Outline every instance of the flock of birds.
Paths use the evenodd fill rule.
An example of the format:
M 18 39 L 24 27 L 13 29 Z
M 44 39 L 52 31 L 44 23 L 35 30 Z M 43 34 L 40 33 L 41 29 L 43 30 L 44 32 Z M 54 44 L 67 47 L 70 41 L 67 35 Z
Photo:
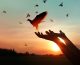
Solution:
M 41 13 L 40 14 L 38 14 L 39 12 L 37 11 L 35 13 L 38 14 L 38 15 L 36 15 L 36 17 L 34 18 L 34 20 L 37 19 L 39 17 L 39 15 L 41 15 Z M 60 4 L 58 5 L 59 7 L 63 7 L 64 5 L 62 1 Z M 31 16 L 30 13 L 27 13 L 26 18 L 29 19 L 30 16 Z M 6 14 L 8 12 L 5 10 L 2 11 L 2 13 Z M 44 5 L 47 2 L 47 0 L 43 0 Z M 34 7 L 39 7 L 39 4 L 36 4 Z M 49 19 L 51 22 L 54 22 L 54 20 L 53 19 Z M 66 17 L 69 17 L 69 13 L 66 14 Z M 19 24 L 24 24 L 21 21 L 19 21 Z M 39 23 L 37 23 L 37 27 L 40 22 Z M 27 46 L 27 44 L 24 45 Z M 43 18 L 41 20 L 42 21 Z M 43 21 L 44 23 L 45 21 Z M 34 22 L 35 24 L 36 22 Z M 33 25 L 32 23 L 30 22 Z M 33 26 L 36 27 L 36 26 Z M 36 29 L 38 29 L 36 28 Z M 41 16 L 42 17 L 42 16 Z M 33 22 L 33 21 L 32 21 Z
M 61 7 L 63 7 L 63 2 L 62 2 L 58 5 Z M 67 13 L 66 16 L 67 18 L 69 15 L 69 13 Z
M 62 1 L 59 5 L 61 7 L 63 7 L 64 6 Z M 26 17 L 26 18 L 29 17 L 30 17 L 30 16 L 29 12 Z M 35 7 L 39 7 L 38 3 L 37 5 L 36 3 Z M 66 16 L 67 18 L 69 15 L 69 13 L 67 13 Z M 45 4 L 47 0 L 43 0 L 43 1 Z M 38 13 L 38 11 L 34 12 L 37 13 Z M 50 20 L 51 22 L 53 21 L 51 20 Z
M 40 14 L 36 15 L 36 17 L 32 20 L 29 19 L 29 18 L 31 15 L 28 12 L 26 18 L 28 18 L 27 21 L 29 21 L 33 26 L 36 27 L 36 29 L 38 29 L 38 24 L 41 23 L 40 21 L 45 22 L 45 21 L 42 21 L 42 19 L 44 19 L 43 17 L 41 20 L 39 21 L 38 17 L 39 17 L 39 15 L 41 15 L 41 13 Z M 64 5 L 63 5 L 63 2 L 62 2 L 58 5 L 59 7 L 63 7 Z M 47 0 L 43 0 L 43 3 L 46 3 L 47 2 Z M 53 19 L 49 19 L 51 22 L 54 22 L 54 20 Z M 69 17 L 69 13 L 66 14 L 66 17 Z M 35 7 L 39 7 L 39 5 L 37 4 L 35 5 Z M 34 22 L 35 18 L 38 22 Z M 37 14 L 38 12 L 37 10 L 35 13 Z M 41 18 L 42 16 L 40 16 Z M 35 25 L 35 24 L 37 24 Z M 31 22 L 32 22 L 32 23 Z M 34 23 L 34 24 L 33 24 Z
M 27 13 L 26 18 L 29 18 L 31 16 L 30 13 Z M 64 6 L 62 1 L 58 6 L 63 7 Z M 3 10 L 2 13 L 6 14 L 8 12 L 5 10 Z M 43 3 L 46 3 L 47 1 L 48 0 L 43 0 Z M 37 4 L 33 7 L 39 7 L 39 5 Z M 69 13 L 68 14 L 67 12 L 66 17 L 69 17 Z M 54 22 L 54 20 L 52 19 L 49 20 L 52 22 Z M 38 14 L 38 11 L 34 12 L 37 14 Z M 19 24 L 22 24 L 22 22 L 19 22 Z M 43 22 L 45 22 L 44 20 Z
M 31 16 L 30 13 L 27 13 L 26 17 L 29 22 L 29 17 Z M 63 2 L 62 2 L 58 5 L 59 7 L 63 7 L 64 5 L 63 5 Z M 3 10 L 2 13 L 6 14 L 7 12 L 6 10 Z M 47 0 L 43 0 L 43 3 L 46 3 L 47 2 Z M 54 22 L 54 20 L 53 19 L 49 19 L 51 22 Z M 37 18 L 41 13 L 37 15 L 36 16 L 34 19 Z M 66 14 L 66 17 L 69 17 L 69 13 Z M 39 7 L 39 5 L 38 4 L 35 5 L 35 7 Z M 22 22 L 19 21 L 19 24 L 23 24 Z M 37 14 L 38 12 L 37 10 L 35 13 Z M 36 24 L 38 25 L 39 23 Z M 44 20 L 43 22 L 45 22 Z M 33 25 L 32 23 L 31 23 Z M 43 19 L 43 18 L 42 19 Z M 42 21 L 42 20 L 41 20 Z M 33 21 L 32 22 L 33 22 Z M 35 22 L 36 23 L 36 22 Z

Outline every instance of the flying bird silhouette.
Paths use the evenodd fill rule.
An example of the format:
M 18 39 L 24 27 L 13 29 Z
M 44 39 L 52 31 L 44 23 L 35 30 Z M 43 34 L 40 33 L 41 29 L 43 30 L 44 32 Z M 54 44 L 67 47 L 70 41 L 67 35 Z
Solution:
M 26 46 L 27 46 L 26 42 L 25 45 Z
M 52 21 L 54 20 L 50 19 L 51 22 L 54 22 Z
M 28 19 L 27 21 L 29 21 L 38 31 L 38 25 L 40 24 L 47 14 L 47 11 L 43 12 L 39 14 L 32 20 Z
M 29 12 L 26 17 L 26 18 L 29 17 L 30 17 L 30 16 Z
M 19 22 L 19 24 L 22 24 L 22 22 Z
M 4 9 L 3 13 L 7 13 Z
M 37 14 L 38 12 L 39 11 L 34 12 Z
M 38 7 L 40 5 L 36 4 L 35 7 Z
M 68 14 L 67 12 L 66 17 L 69 17 L 69 13 Z
M 43 1 L 45 4 L 47 0 L 43 0 Z
M 61 7 L 63 7 L 63 2 L 62 2 L 58 5 Z

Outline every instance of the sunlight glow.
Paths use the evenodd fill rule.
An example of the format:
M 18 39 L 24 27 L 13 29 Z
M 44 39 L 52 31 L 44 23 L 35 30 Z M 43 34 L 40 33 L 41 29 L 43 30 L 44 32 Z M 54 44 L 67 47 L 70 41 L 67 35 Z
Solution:
M 58 37 L 62 43 L 66 44 L 64 40 L 62 38 Z
M 60 51 L 60 48 L 55 44 L 53 44 L 52 47 L 53 51 L 58 52 Z
M 49 46 L 51 50 L 54 55 L 59 55 L 63 53 L 61 51 L 57 44 L 51 41 L 49 41 Z
M 52 50 L 55 52 L 59 52 L 60 50 L 60 49 L 56 43 L 50 41 L 50 45 Z

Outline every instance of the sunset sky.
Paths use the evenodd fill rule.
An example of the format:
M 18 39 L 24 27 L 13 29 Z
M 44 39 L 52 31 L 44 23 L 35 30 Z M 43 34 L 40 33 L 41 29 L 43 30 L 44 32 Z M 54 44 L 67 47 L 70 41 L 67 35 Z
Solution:
M 48 14 L 44 20 L 46 22 L 42 22 L 39 26 L 39 31 L 44 33 L 45 31 L 50 29 L 53 30 L 53 31 L 58 33 L 60 29 L 61 30 L 62 30 L 73 43 L 79 48 L 80 48 L 80 0 L 47 0 L 47 2 L 45 3 L 43 3 L 43 0 L 0 0 L 0 48 L 3 48 L 14 49 L 18 52 L 24 52 L 28 51 L 32 53 L 45 54 L 49 53 L 54 54 L 59 52 L 53 50 L 53 48 L 55 45 L 55 43 L 50 42 L 50 41 L 38 38 L 34 33 L 36 31 L 38 31 L 30 24 L 29 20 L 28 22 L 26 16 L 29 12 L 31 16 L 30 19 L 33 19 L 37 14 L 34 12 L 38 11 L 40 13 L 46 11 L 48 12 Z M 59 5 L 62 1 L 63 3 L 63 7 L 60 7 Z M 35 7 L 36 4 L 39 4 L 39 7 Z M 67 12 L 69 15 L 69 17 L 66 17 Z M 52 23 L 50 20 L 51 18 L 53 21 Z M 3 11 L 6 11 L 6 13 L 3 13 Z M 22 24 L 19 24 L 19 22 L 22 22 Z M 27 44 L 27 46 L 24 45 Z

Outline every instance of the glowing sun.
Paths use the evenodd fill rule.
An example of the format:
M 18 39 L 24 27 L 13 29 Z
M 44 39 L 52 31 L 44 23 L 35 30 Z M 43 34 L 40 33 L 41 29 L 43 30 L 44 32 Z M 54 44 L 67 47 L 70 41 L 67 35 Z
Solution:
M 52 51 L 53 50 L 55 52 L 59 52 L 60 50 L 60 49 L 57 44 L 51 41 L 49 43 Z
M 52 53 L 55 55 L 59 55 L 63 53 L 61 51 L 57 44 L 51 41 L 49 41 L 49 46 L 52 51 Z
M 53 51 L 57 51 L 56 52 L 60 51 L 60 48 L 55 44 L 53 45 L 52 46 Z
M 60 49 L 57 44 L 51 41 L 49 41 L 49 46 L 52 52 L 52 54 L 57 55 L 63 54 L 62 53 Z
M 52 50 L 55 52 L 59 52 L 60 50 L 60 48 L 54 43 L 52 46 Z

